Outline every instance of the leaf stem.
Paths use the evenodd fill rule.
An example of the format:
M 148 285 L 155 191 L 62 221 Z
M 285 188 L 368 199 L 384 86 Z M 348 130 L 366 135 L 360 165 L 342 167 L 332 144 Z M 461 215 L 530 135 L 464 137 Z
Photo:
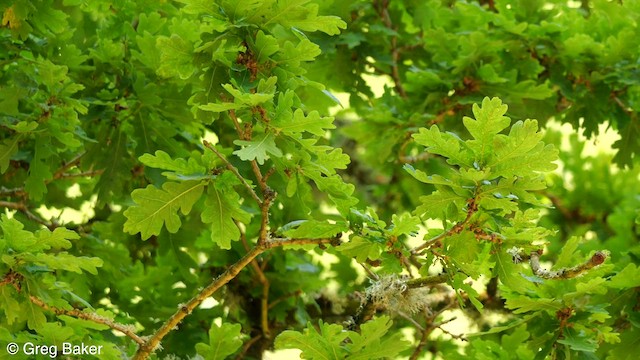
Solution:
M 251 186 L 246 180 L 239 172 L 238 169 L 229 162 L 212 144 L 205 140 L 203 140 L 203 145 L 216 154 L 225 164 L 228 170 L 230 170 L 242 183 L 249 192 L 253 199 L 257 202 L 259 206 L 262 206 L 263 201 L 260 199 Z

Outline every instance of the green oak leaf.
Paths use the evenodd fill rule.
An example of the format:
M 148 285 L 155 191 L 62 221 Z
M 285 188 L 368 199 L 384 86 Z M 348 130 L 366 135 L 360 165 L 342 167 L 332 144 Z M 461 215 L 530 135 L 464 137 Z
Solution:
M 321 319 L 318 325 L 319 331 L 316 330 L 315 326 L 309 323 L 302 333 L 297 331 L 287 330 L 279 334 L 275 341 L 275 349 L 300 349 L 302 352 L 301 356 L 306 359 L 315 360 L 336 360 L 343 359 L 347 354 L 341 345 L 348 335 L 348 333 L 344 331 L 342 326 L 335 324 L 326 324 Z
M 311 111 L 306 117 L 301 109 L 296 109 L 291 118 L 275 118 L 281 120 L 274 123 L 274 127 L 280 131 L 288 135 L 292 135 L 304 132 L 308 132 L 318 136 L 323 136 L 327 129 L 334 129 L 333 121 L 334 117 L 323 117 L 316 111 Z
M 458 210 L 462 209 L 466 202 L 466 198 L 459 195 L 446 187 L 440 187 L 439 189 L 428 195 L 420 197 L 420 205 L 415 209 L 414 214 L 426 218 L 437 219 L 441 218 L 450 204 L 454 204 Z
M 156 150 L 155 155 L 145 154 L 139 157 L 139 160 L 144 164 L 150 167 L 161 169 L 169 170 L 177 173 L 184 174 L 204 173 L 206 171 L 205 167 L 199 164 L 194 158 L 190 158 L 187 160 L 181 158 L 173 159 L 165 152 L 161 150 Z
M 336 35 L 340 33 L 340 29 L 346 29 L 346 24 L 343 20 L 336 16 L 318 16 L 319 5 L 314 3 L 310 3 L 306 0 L 286 0 L 278 1 L 275 13 L 269 18 L 267 23 L 272 23 L 276 22 L 286 27 L 294 27 L 304 31 L 314 32 L 321 31 L 329 35 Z
M 614 288 L 622 289 L 627 288 L 634 288 L 640 286 L 640 267 L 636 266 L 634 263 L 629 264 L 617 274 L 611 278 L 611 280 L 608 286 Z
M 598 344 L 595 339 L 586 334 L 582 331 L 578 331 L 572 328 L 568 328 L 563 331 L 563 338 L 558 340 L 557 342 L 563 344 L 568 345 L 571 349 L 584 352 L 593 353 L 597 350 Z
M 30 198 L 34 200 L 40 200 L 47 191 L 47 181 L 53 179 L 53 174 L 48 159 L 54 155 L 53 151 L 49 144 L 50 138 L 45 136 L 41 136 L 36 139 L 35 152 L 29 166 L 29 176 L 25 182 L 25 189 L 29 195 Z
M 516 314 L 520 314 L 530 312 L 545 311 L 550 314 L 554 314 L 558 311 L 562 309 L 563 305 L 560 299 L 540 298 L 535 298 L 527 296 L 518 295 L 514 296 L 506 296 L 506 300 L 505 307 L 512 310 Z
M 275 137 L 271 132 L 265 135 L 257 137 L 253 140 L 249 141 L 241 140 L 235 140 L 234 144 L 244 147 L 242 149 L 234 151 L 233 153 L 245 161 L 251 161 L 255 160 L 262 165 L 268 157 L 267 153 L 277 157 L 282 157 L 283 155 L 282 151 L 276 147 L 275 140 L 274 142 Z
M 474 157 L 471 151 L 459 137 L 451 133 L 442 133 L 436 125 L 433 125 L 430 129 L 420 128 L 418 133 L 412 135 L 416 142 L 426 147 L 426 149 L 429 153 L 441 155 L 447 158 L 447 164 L 472 167 Z
M 0 251 L 4 251 L 6 247 L 8 247 L 18 252 L 36 251 L 41 249 L 41 245 L 37 243 L 37 238 L 29 231 L 23 230 L 24 226 L 21 222 L 13 218 L 9 218 L 4 214 L 0 214 L 0 229 L 2 229 L 3 237 L 0 238 Z
M 398 236 L 404 234 L 409 234 L 418 231 L 418 227 L 422 222 L 419 218 L 412 215 L 408 213 L 404 213 L 399 216 L 395 214 L 392 215 L 392 226 L 390 230 L 391 235 Z
M 223 323 L 219 326 L 213 321 L 209 331 L 209 343 L 197 343 L 195 347 L 198 354 L 207 360 L 222 360 L 226 359 L 237 351 L 243 344 L 241 331 L 243 327 L 239 324 L 233 324 Z
M 184 80 L 188 79 L 194 73 L 196 69 L 193 63 L 193 45 L 188 41 L 176 34 L 172 34 L 171 37 L 162 36 L 157 38 L 156 45 L 160 52 L 160 65 L 157 69 L 157 73 L 161 76 L 166 77 L 178 76 Z
M 403 335 L 399 332 L 395 332 L 390 335 L 388 335 L 393 323 L 388 316 L 380 316 L 361 325 L 359 333 L 352 331 L 348 332 L 351 342 L 347 347 L 349 351 L 348 360 L 355 360 L 383 359 L 391 359 L 398 358 L 403 351 L 409 348 L 411 344 L 405 340 Z
M 239 207 L 240 197 L 234 190 L 225 188 L 220 184 L 215 183 L 209 187 L 205 204 L 205 208 L 201 215 L 202 222 L 211 224 L 211 240 L 223 249 L 231 249 L 231 241 L 237 241 L 240 237 L 240 232 L 234 220 L 246 223 L 250 222 L 250 215 Z
M 273 36 L 266 34 L 260 29 L 256 35 L 255 44 L 255 51 L 258 61 L 262 63 L 266 61 L 272 55 L 278 52 L 279 48 L 277 39 Z
M 476 104 L 473 104 L 472 108 L 475 120 L 469 117 L 463 117 L 463 123 L 474 139 L 467 141 L 468 146 L 476 155 L 475 160 L 481 167 L 485 166 L 487 161 L 494 155 L 494 137 L 503 130 L 510 125 L 510 119 L 504 115 L 508 109 L 507 105 L 503 105 L 501 100 L 497 98 L 490 99 L 486 96 L 482 102 L 482 108 Z
M 355 258 L 359 262 L 364 263 L 367 259 L 374 260 L 379 259 L 385 246 L 383 242 L 377 242 L 358 236 L 351 236 L 349 242 L 341 244 L 338 250 L 346 256 Z
M 140 233 L 143 240 L 147 239 L 153 235 L 159 235 L 164 224 L 170 233 L 176 233 L 182 224 L 178 213 L 179 209 L 183 215 L 187 215 L 195 203 L 200 197 L 204 187 L 204 183 L 200 181 L 186 181 L 181 183 L 171 182 L 164 183 L 161 190 L 151 184 L 144 189 L 134 190 L 131 195 L 136 205 L 128 208 L 124 213 L 127 220 L 124 225 L 124 231 L 133 234 Z
M 501 282 L 514 291 L 521 293 L 524 293 L 533 288 L 532 284 L 523 277 L 520 273 L 522 269 L 520 265 L 514 263 L 511 255 L 504 249 L 494 245 L 492 259 L 495 263 L 494 272 L 499 278 Z
M 103 261 L 99 258 L 95 257 L 91 258 L 87 257 L 79 257 L 63 252 L 55 254 L 36 253 L 38 254 L 24 253 L 19 255 L 20 259 L 25 262 L 47 267 L 52 270 L 62 270 L 69 271 L 81 274 L 83 270 L 95 275 L 97 274 L 97 267 L 101 267 L 103 265 Z

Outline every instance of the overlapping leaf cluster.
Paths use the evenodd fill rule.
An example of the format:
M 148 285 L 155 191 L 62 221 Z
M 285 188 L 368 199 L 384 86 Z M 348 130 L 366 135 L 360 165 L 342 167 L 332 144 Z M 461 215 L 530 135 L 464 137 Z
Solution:
M 118 356 L 121 352 L 107 340 L 108 336 L 106 332 L 102 334 L 98 333 L 109 328 L 105 325 L 98 325 L 68 317 L 63 318 L 64 325 L 59 322 L 47 320 L 46 311 L 35 303 L 30 297 L 45 298 L 49 306 L 68 310 L 76 306 L 93 309 L 87 298 L 76 293 L 76 289 L 88 286 L 89 276 L 96 276 L 103 262 L 99 257 L 77 256 L 67 252 L 80 237 L 74 232 L 60 227 L 52 231 L 44 229 L 33 232 L 25 230 L 23 224 L 2 214 L 0 218 L 0 250 L 1 254 L 0 271 L 3 275 L 0 291 L 1 310 L 5 319 L 0 336 L 6 342 L 25 341 L 46 342 L 53 340 L 72 342 L 90 341 L 105 348 L 104 354 L 108 356 Z M 104 310 L 100 315 L 113 318 L 114 314 Z M 23 327 L 30 329 L 34 334 L 22 332 Z M 83 276 L 64 276 L 70 272 Z
M 366 359 L 418 355 L 427 350 L 444 358 L 515 358 L 532 359 L 572 357 L 632 358 L 639 331 L 637 296 L 640 260 L 637 170 L 611 171 L 611 162 L 631 166 L 638 151 L 638 2 L 581 1 L 582 9 L 567 1 L 444 1 L 184 0 L 165 2 L 0 1 L 0 244 L 1 308 L 0 337 L 6 342 L 55 344 L 65 341 L 104 345 L 103 359 L 130 356 L 147 340 L 130 334 L 150 334 L 191 302 L 203 287 L 231 272 L 236 274 L 163 337 L 157 357 L 258 358 L 271 347 L 300 349 L 304 358 Z M 555 173 L 560 136 L 538 130 L 552 116 L 594 135 L 604 120 L 621 135 L 614 155 L 584 156 L 580 140 L 570 138 L 571 151 L 560 151 L 560 170 Z M 542 249 L 552 271 L 580 264 L 596 250 L 608 249 L 611 260 L 573 279 L 542 279 L 526 265 L 526 255 Z M 447 310 L 460 307 L 480 329 L 463 349 L 438 330 L 450 319 Z M 250 251 L 289 239 L 323 239 L 321 247 L 295 244 L 257 254 Z M 67 219 L 68 210 L 89 209 L 85 218 Z M 350 105 L 340 103 L 331 91 L 347 91 Z M 485 318 L 495 312 L 498 325 L 490 328 Z M 376 81 L 386 81 L 380 94 L 375 88 Z M 511 122 L 508 117 L 541 119 Z
M 302 333 L 295 331 L 284 331 L 277 339 L 276 344 L 277 348 L 294 348 L 302 350 L 301 356 L 306 359 L 374 359 L 395 358 L 408 347 L 408 343 L 404 341 L 400 333 L 388 334 L 393 322 L 386 316 L 382 316 L 363 325 L 360 333 L 349 331 L 345 331 L 341 325 L 320 322 L 318 330 L 309 325 Z

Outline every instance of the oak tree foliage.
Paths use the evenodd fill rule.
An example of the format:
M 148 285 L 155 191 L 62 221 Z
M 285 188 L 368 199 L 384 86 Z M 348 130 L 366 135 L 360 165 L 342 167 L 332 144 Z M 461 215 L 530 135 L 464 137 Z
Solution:
M 634 359 L 640 346 L 640 175 L 637 160 L 640 149 L 640 1 L 436 0 L 419 1 L 213 0 L 144 1 L 0 0 L 0 325 L 2 353 L 6 343 L 56 345 L 67 343 L 103 346 L 98 358 L 256 359 L 273 350 L 296 349 L 304 359 Z M 586 143 L 606 129 L 616 137 L 612 151 L 585 152 Z M 468 320 L 465 329 L 447 327 L 455 318 Z M 558 131 L 557 124 L 569 123 L 574 134 Z M 33 358 L 20 351 L 14 358 Z

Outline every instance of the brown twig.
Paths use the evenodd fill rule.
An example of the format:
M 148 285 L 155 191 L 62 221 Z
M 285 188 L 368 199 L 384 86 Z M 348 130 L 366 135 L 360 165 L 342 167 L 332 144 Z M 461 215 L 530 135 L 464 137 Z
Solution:
M 414 248 L 411 251 L 412 254 L 416 254 L 422 250 L 430 247 L 447 237 L 461 232 L 470 220 L 473 214 L 475 214 L 478 210 L 476 202 L 475 197 L 468 200 L 468 206 L 467 213 L 465 219 L 457 223 L 451 228 L 447 231 L 440 234 L 432 238 L 421 245 Z
M 426 325 L 422 331 L 421 339 L 409 359 L 412 360 L 417 360 L 422 353 L 422 349 L 426 346 L 429 337 L 434 330 L 444 324 L 444 323 L 452 321 L 455 318 L 436 324 L 433 323 L 435 319 L 439 316 L 445 311 L 453 307 L 456 303 L 455 297 L 451 297 L 447 303 L 442 308 L 435 312 L 424 311 L 425 317 L 425 323 Z
M 247 140 L 245 137 L 244 132 L 241 127 L 238 120 L 235 110 L 229 110 L 229 116 L 233 122 L 237 133 L 242 140 Z
M 118 323 L 110 319 L 97 314 L 83 311 L 76 309 L 64 309 L 48 305 L 42 300 L 32 295 L 29 295 L 29 300 L 34 304 L 45 310 L 53 313 L 57 315 L 65 315 L 105 325 L 112 329 L 120 332 L 131 338 L 133 340 L 140 345 L 144 343 L 144 340 L 135 333 L 135 327 L 131 325 L 126 325 Z M 20 283 L 23 279 L 23 276 L 19 273 L 10 270 L 0 281 L 0 286 L 10 285 L 14 287 L 18 293 L 22 288 Z
M 379 280 L 379 276 L 370 269 L 368 267 L 366 264 L 359 262 L 358 262 L 367 274 L 369 278 L 375 280 Z
M 408 97 L 406 92 L 403 86 L 400 78 L 398 65 L 400 58 L 400 50 L 397 44 L 397 35 L 391 36 L 391 56 L 392 58 L 391 73 L 389 74 L 394 82 L 395 87 L 398 93 L 401 97 L 406 99 Z M 391 19 L 388 8 L 389 6 L 389 0 L 382 0 L 379 9 L 379 13 L 383 21 L 385 26 L 391 31 L 395 32 L 398 30 L 393 25 Z
M 268 312 L 270 308 L 269 303 L 269 295 L 270 283 L 264 272 L 259 265 L 256 259 L 253 259 L 250 264 L 252 268 L 255 272 L 262 287 L 261 306 L 261 313 L 260 322 L 262 331 L 262 335 L 266 338 L 270 338 L 270 334 L 268 318 Z M 241 232 L 241 241 L 246 251 L 251 251 L 246 238 L 245 232 Z
M 273 308 L 278 304 L 292 297 L 301 295 L 302 294 L 302 290 L 298 289 L 298 290 L 286 294 L 272 301 L 269 305 L 269 309 Z
M 457 335 L 450 332 L 442 328 L 442 326 L 457 319 L 456 317 L 451 317 L 453 318 L 448 319 L 437 324 L 434 324 L 436 329 L 437 328 L 444 333 L 450 336 L 454 339 L 462 340 L 463 341 L 467 341 L 463 334 L 459 334 Z
M 105 325 L 112 329 L 122 333 L 134 340 L 137 344 L 142 345 L 146 342 L 144 339 L 138 336 L 135 332 L 135 327 L 131 325 L 126 325 L 115 322 L 108 318 L 92 313 L 85 312 L 77 309 L 68 310 L 50 306 L 40 299 L 31 295 L 29 298 L 32 303 L 47 311 L 53 312 L 57 315 L 65 315 L 101 324 Z
M 97 170 L 93 170 L 84 172 L 76 173 L 67 173 L 66 171 L 78 164 L 82 157 L 86 153 L 81 153 L 60 167 L 53 175 L 51 179 L 46 179 L 44 182 L 46 186 L 55 180 L 62 179 L 74 178 L 79 177 L 91 177 L 101 175 L 104 171 L 103 169 Z M 23 186 L 18 188 L 8 189 L 4 189 L 0 190 L 0 197 L 24 196 L 28 195 Z
M 580 275 L 585 272 L 604 263 L 609 254 L 605 251 L 598 251 L 594 253 L 590 259 L 583 263 L 569 268 L 564 268 L 554 271 L 550 271 L 545 269 L 540 266 L 539 258 L 541 254 L 541 251 L 533 251 L 530 255 L 530 262 L 531 268 L 535 275 L 545 279 L 564 279 L 573 278 Z
M 59 168 L 53 175 L 53 179 L 59 179 L 63 177 L 65 172 L 69 169 L 78 164 L 83 156 L 86 154 L 84 152 L 79 154 Z
M 82 177 L 91 177 L 103 174 L 104 170 L 105 169 L 98 169 L 100 170 L 95 170 L 77 173 L 63 173 L 59 175 L 56 179 L 64 179 Z
M 433 328 L 429 327 L 425 327 L 421 332 L 421 337 L 419 342 L 409 359 L 410 360 L 417 360 L 420 355 L 422 354 L 422 350 L 427 343 L 429 337 L 433 330 Z M 428 316 L 426 322 L 428 323 L 429 321 Z
M 268 233 L 269 221 L 269 210 L 271 206 L 273 201 L 277 195 L 276 192 L 267 187 L 264 191 L 264 199 L 260 207 L 261 213 L 261 222 L 258 239 L 258 244 L 262 244 L 267 242 L 269 237 Z
M 412 142 L 413 140 L 412 134 L 415 132 L 409 131 L 406 135 L 404 140 L 401 144 L 398 151 L 398 158 L 401 164 L 410 164 L 429 159 L 431 156 L 431 154 L 427 152 L 423 152 L 415 156 L 409 156 L 405 155 L 406 147 L 407 149 L 408 144 Z
M 448 274 L 444 273 L 442 274 L 409 280 L 406 282 L 407 288 L 418 288 L 427 286 L 431 286 L 442 283 L 446 282 L 450 277 Z
M 52 231 L 56 228 L 60 226 L 58 223 L 44 220 L 43 218 L 33 213 L 26 204 L 25 202 L 16 202 L 0 201 L 0 208 L 3 207 L 10 209 L 16 210 L 21 212 L 29 219 L 42 225 L 46 227 Z
M 26 193 L 23 186 L 18 188 L 11 188 L 13 189 L 2 188 L 0 191 L 0 197 L 24 196 Z
M 237 360 L 244 359 L 244 356 L 252 345 L 258 341 L 262 338 L 262 335 L 257 335 L 247 341 L 243 346 L 241 352 L 237 355 L 235 359 Z
M 142 344 L 139 347 L 133 358 L 135 360 L 140 360 L 145 359 L 154 351 L 158 348 L 162 339 L 171 331 L 179 325 L 179 323 L 207 298 L 212 295 L 223 286 L 233 279 L 248 265 L 259 255 L 272 248 L 294 245 L 307 245 L 334 244 L 339 243 L 339 239 L 333 238 L 328 238 L 312 239 L 308 238 L 292 239 L 284 239 L 276 238 L 268 241 L 263 244 L 258 244 L 254 247 L 235 263 L 229 267 L 220 275 L 185 304 L 180 306 L 176 312 L 150 337 Z

